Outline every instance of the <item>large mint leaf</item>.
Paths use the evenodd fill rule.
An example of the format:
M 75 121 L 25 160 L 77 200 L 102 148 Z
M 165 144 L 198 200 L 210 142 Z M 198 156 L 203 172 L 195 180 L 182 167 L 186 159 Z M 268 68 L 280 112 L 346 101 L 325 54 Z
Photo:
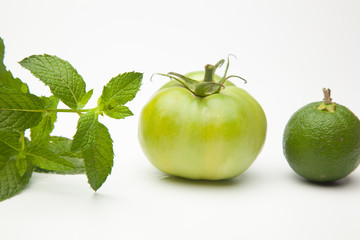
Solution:
M 74 167 L 72 163 L 62 158 L 50 150 L 44 147 L 35 146 L 37 147 L 33 147 L 26 150 L 26 155 L 28 160 L 32 162 L 33 164 L 39 167 L 47 170 L 64 171 L 74 170 Z
M 47 111 L 43 113 L 42 118 L 39 124 L 34 127 L 30 129 L 31 133 L 30 135 L 32 144 L 46 144 L 49 142 L 50 134 L 53 131 L 54 127 L 54 123 L 55 123 L 57 119 L 57 115 L 56 111 Z M 46 110 L 52 109 L 56 109 L 59 101 L 55 96 L 50 96 L 52 97 L 42 97 L 43 102 L 44 101 Z
M 67 61 L 63 60 L 58 57 L 45 54 L 43 55 L 34 55 L 24 59 L 20 62 L 21 66 L 29 70 L 32 74 L 38 78 L 47 85 L 49 86 L 52 93 L 68 106 L 73 109 L 77 109 L 81 100 L 86 93 L 85 88 L 85 83 L 81 76 L 78 73 Z
M 8 91 L 0 88 L 0 129 L 9 128 L 14 128 L 20 130 L 24 130 L 31 127 L 36 126 L 40 121 L 42 117 L 42 111 L 44 108 L 44 103 L 42 99 L 34 95 L 25 93 L 20 93 Z
M 104 86 L 102 94 L 99 99 L 98 104 L 100 108 L 103 112 L 111 117 L 113 109 L 123 105 L 134 98 L 139 90 L 143 76 L 143 73 L 133 72 L 126 72 L 128 73 L 121 74 L 111 79 L 108 84 Z
M 107 178 L 111 171 L 113 164 L 113 159 L 114 155 L 113 151 L 112 140 L 108 130 L 104 125 L 98 122 L 98 115 L 93 112 L 88 112 L 80 117 L 77 127 L 77 131 L 74 138 L 72 146 L 72 150 L 76 150 L 80 149 L 84 160 L 86 173 L 88 178 L 88 182 L 95 191 L 100 188 Z
M 11 197 L 18 193 L 18 192 L 24 188 L 24 187 L 28 182 L 31 176 L 32 172 L 32 168 L 28 168 L 22 176 L 20 176 L 16 164 L 17 159 L 16 156 L 10 157 L 6 157 L 2 155 L 0 155 L 0 201 L 2 201 Z
M 18 92 L 22 92 L 24 93 L 28 92 L 28 88 L 27 85 L 17 78 L 14 78 L 10 71 L 7 71 L 3 61 L 4 61 L 5 48 L 3 40 L 0 37 L 0 89 L 4 89 Z
M 49 139 L 49 144 L 43 147 L 53 152 L 57 155 L 73 164 L 74 168 L 73 170 L 62 171 L 48 170 L 39 167 L 35 169 L 35 171 L 40 172 L 54 173 L 61 174 L 76 174 L 85 173 L 85 171 L 84 162 L 82 157 L 81 152 L 74 152 L 70 150 L 72 142 L 72 140 L 64 137 L 52 136 Z
M 112 140 L 108 130 L 103 124 L 97 122 L 98 126 L 96 130 L 96 140 L 94 144 L 90 147 L 82 152 L 84 159 L 86 172 L 89 184 L 95 191 L 99 189 L 106 180 L 109 174 L 111 174 L 111 170 L 113 166 L 113 160 L 114 156 L 113 149 Z

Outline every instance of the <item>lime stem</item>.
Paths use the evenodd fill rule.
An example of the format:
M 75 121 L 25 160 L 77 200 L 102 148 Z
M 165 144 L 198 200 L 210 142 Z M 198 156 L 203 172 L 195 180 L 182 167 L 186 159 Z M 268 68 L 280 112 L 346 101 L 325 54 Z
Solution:
M 332 104 L 332 98 L 330 97 L 331 93 L 331 90 L 328 88 L 329 89 L 323 88 L 324 98 L 324 104 L 328 105 Z

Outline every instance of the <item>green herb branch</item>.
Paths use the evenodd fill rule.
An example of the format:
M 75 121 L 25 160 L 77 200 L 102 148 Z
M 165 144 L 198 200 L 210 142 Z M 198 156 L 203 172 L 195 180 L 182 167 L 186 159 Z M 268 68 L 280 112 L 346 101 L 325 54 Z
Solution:
M 0 201 L 7 199 L 18 193 L 28 183 L 33 171 L 46 172 L 52 172 L 64 174 L 86 173 L 90 185 L 95 191 L 99 189 L 111 173 L 114 156 L 112 141 L 109 131 L 99 120 L 98 115 L 106 115 L 115 119 L 122 119 L 134 114 L 124 105 L 135 97 L 141 85 L 143 74 L 136 72 L 126 72 L 111 79 L 103 88 L 102 93 L 97 102 L 97 106 L 93 108 L 84 108 L 93 95 L 93 90 L 86 91 L 86 84 L 81 76 L 70 63 L 55 56 L 45 54 L 31 56 L 19 62 L 21 66 L 28 70 L 41 81 L 50 88 L 52 95 L 48 97 L 44 96 L 37 96 L 31 93 L 27 84 L 16 78 L 8 71 L 3 63 L 5 49 L 3 41 L 0 37 Z M 58 113 L 75 113 L 79 116 L 75 133 L 73 139 L 51 135 Z M 63 102 L 68 108 L 64 109 L 57 108 L 59 101 Z M 25 131 L 30 130 L 30 138 L 25 137 Z

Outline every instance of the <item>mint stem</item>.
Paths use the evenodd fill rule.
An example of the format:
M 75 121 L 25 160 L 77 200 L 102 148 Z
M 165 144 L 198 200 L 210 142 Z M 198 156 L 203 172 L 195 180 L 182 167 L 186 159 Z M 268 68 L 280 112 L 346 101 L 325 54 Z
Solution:
M 25 132 L 24 131 L 22 132 L 21 133 L 20 139 L 21 143 L 21 151 L 24 151 L 26 146 L 25 137 Z
M 58 112 L 62 112 L 67 113 L 65 112 L 74 113 L 79 113 L 88 112 L 93 110 L 95 109 L 81 109 L 77 110 L 71 109 L 48 109 L 50 110 L 46 110 L 44 111 Z
M 26 146 L 25 137 L 25 133 L 23 130 L 20 134 L 20 140 L 21 146 L 19 150 L 17 151 L 19 152 L 18 155 L 19 158 L 26 158 L 25 151 Z
M 32 109 L 8 109 L 0 108 L 0 111 L 9 111 L 26 112 L 42 113 L 49 112 L 62 112 L 67 113 L 65 112 L 72 113 L 82 113 L 91 111 L 95 109 L 78 109 L 80 110 L 72 109 L 36 109 L 38 110 Z

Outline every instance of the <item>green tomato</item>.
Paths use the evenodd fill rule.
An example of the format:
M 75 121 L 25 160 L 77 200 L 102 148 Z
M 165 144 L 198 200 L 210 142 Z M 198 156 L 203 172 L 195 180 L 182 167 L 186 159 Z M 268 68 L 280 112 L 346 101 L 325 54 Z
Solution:
M 216 180 L 233 178 L 247 170 L 254 161 L 262 149 L 265 140 L 267 124 L 265 115 L 263 110 L 257 101 L 243 89 L 237 87 L 229 81 L 224 82 L 222 89 L 218 92 L 205 97 L 197 96 L 182 84 L 173 80 L 166 84 L 156 92 L 142 110 L 139 121 L 139 142 L 145 154 L 152 164 L 161 171 L 171 175 L 192 179 Z M 204 76 L 204 72 L 194 72 L 185 76 L 198 80 Z M 218 76 L 214 75 L 215 79 L 220 79 Z

